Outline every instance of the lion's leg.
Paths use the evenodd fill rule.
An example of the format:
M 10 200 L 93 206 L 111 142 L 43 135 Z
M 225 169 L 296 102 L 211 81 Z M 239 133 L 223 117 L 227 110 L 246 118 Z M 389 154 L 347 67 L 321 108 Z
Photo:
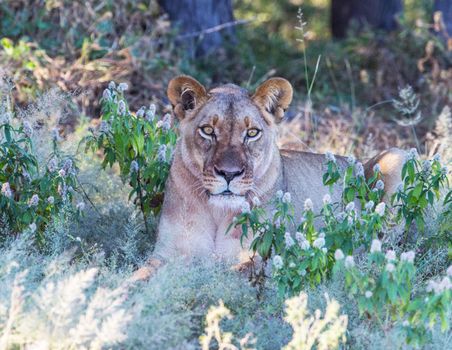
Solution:
M 393 193 L 395 192 L 398 186 L 402 181 L 401 174 L 403 165 L 405 161 L 407 152 L 397 148 L 391 148 L 382 152 L 368 161 L 364 165 L 366 178 L 372 177 L 373 173 L 373 168 L 377 163 L 380 167 L 380 171 L 383 176 L 383 180 L 385 185 L 385 195 L 384 200 L 388 201 Z

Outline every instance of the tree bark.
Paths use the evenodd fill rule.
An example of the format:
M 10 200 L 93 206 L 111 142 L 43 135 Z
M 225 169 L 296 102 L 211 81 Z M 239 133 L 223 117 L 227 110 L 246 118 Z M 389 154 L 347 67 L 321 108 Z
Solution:
M 360 29 L 367 25 L 374 29 L 389 31 L 396 29 L 397 25 L 396 15 L 404 10 L 402 0 L 332 0 L 331 7 L 331 25 L 332 33 L 335 38 L 344 38 L 351 24 L 356 25 L 356 29 Z
M 208 29 L 214 28 L 220 25 L 234 21 L 232 5 L 232 0 L 158 0 L 159 4 L 169 16 L 173 26 L 178 28 L 181 39 L 177 40 L 178 44 L 183 45 L 189 53 L 191 57 L 199 57 L 209 54 L 222 47 L 228 42 L 234 42 L 235 38 L 235 29 L 231 26 L 220 30 L 205 32 Z
M 436 12 L 438 11 L 442 13 L 442 18 L 446 28 L 449 37 L 452 37 L 452 0 L 435 0 L 434 5 L 434 11 Z

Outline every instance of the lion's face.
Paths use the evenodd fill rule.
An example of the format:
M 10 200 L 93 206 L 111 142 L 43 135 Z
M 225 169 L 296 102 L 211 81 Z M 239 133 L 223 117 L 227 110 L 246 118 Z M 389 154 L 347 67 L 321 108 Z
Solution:
M 207 92 L 199 83 L 188 77 L 177 77 L 171 82 L 168 91 L 176 115 L 180 120 L 180 137 L 179 144 L 182 160 L 187 168 L 198 180 L 195 185 L 200 194 L 207 195 L 211 203 L 219 206 L 236 207 L 255 196 L 259 198 L 260 190 L 258 184 L 267 171 L 272 159 L 272 153 L 277 152 L 276 141 L 276 115 L 281 119 L 288 102 L 283 105 L 274 103 L 281 100 L 283 92 L 287 97 L 288 91 L 276 90 L 275 84 L 288 84 L 285 80 L 279 79 L 273 84 L 261 86 L 252 97 L 247 91 L 234 85 L 226 85 Z M 290 100 L 293 93 L 290 87 Z

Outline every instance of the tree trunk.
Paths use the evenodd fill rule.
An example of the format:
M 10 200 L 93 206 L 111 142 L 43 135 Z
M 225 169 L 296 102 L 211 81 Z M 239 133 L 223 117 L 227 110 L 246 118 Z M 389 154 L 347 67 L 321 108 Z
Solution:
M 388 31 L 396 29 L 397 27 L 396 15 L 403 11 L 403 4 L 401 0 L 332 0 L 331 9 L 331 25 L 332 33 L 335 38 L 344 38 L 351 25 L 355 25 L 357 30 L 367 25 L 374 29 L 378 29 Z
M 206 33 L 205 31 L 216 27 L 220 25 L 234 21 L 232 6 L 232 0 L 158 0 L 159 4 L 168 14 L 173 26 L 178 28 L 181 39 L 177 40 L 178 44 L 183 45 L 187 50 L 191 57 L 199 57 L 211 53 L 224 46 L 226 42 L 233 42 L 235 39 L 235 29 L 231 26 L 218 30 L 210 30 Z
M 436 12 L 438 11 L 442 13 L 442 18 L 449 37 L 452 37 L 452 0 L 435 0 L 434 5 L 434 11 Z

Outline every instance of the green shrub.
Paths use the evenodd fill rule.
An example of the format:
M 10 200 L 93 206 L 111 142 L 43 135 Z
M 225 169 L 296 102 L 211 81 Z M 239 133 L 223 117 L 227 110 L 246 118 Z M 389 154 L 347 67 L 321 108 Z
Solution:
M 281 296 L 296 295 L 308 285 L 313 287 L 319 284 L 329 276 L 334 264 L 334 260 L 344 254 L 351 255 L 358 249 L 368 248 L 372 241 L 382 236 L 386 228 L 394 223 L 385 203 L 381 201 L 384 194 L 384 182 L 378 164 L 374 167 L 373 174 L 369 179 L 365 179 L 363 165 L 353 157 L 349 157 L 347 166 L 341 175 L 335 157 L 328 152 L 326 171 L 323 177 L 324 184 L 330 186 L 341 180 L 344 189 L 341 203 L 332 203 L 331 198 L 328 194 L 323 198 L 324 205 L 319 214 L 314 214 L 311 199 L 306 199 L 300 223 L 295 222 L 295 215 L 290 194 L 279 191 L 274 199 L 264 207 L 275 208 L 270 217 L 259 201 L 254 199 L 254 208 L 244 207 L 241 214 L 235 218 L 229 228 L 241 226 L 242 238 L 248 238 L 250 230 L 253 238 L 250 248 L 254 254 L 258 254 L 263 258 L 264 266 L 273 254 L 273 277 L 277 284 Z M 439 190 L 446 185 L 446 175 L 437 157 L 432 161 L 424 161 L 429 167 L 420 167 L 419 162 L 412 157 L 407 159 L 402 171 L 405 187 L 395 194 L 394 198 L 401 200 L 402 204 L 395 206 L 399 211 L 395 222 L 401 221 L 402 213 L 411 213 L 423 222 L 426 208 L 439 199 Z M 263 268 L 256 281 L 263 283 Z M 315 219 L 322 223 L 318 230 L 314 225 Z M 355 205 L 356 199 L 360 200 L 361 210 Z M 426 197 L 425 203 L 418 199 Z M 451 200 L 448 194 L 446 201 Z
M 448 329 L 448 315 L 451 303 L 451 283 L 448 275 L 440 281 L 430 281 L 427 287 L 427 292 L 415 291 L 416 268 L 414 264 L 415 251 L 402 252 L 398 258 L 394 250 L 388 250 L 383 254 L 381 241 L 374 239 L 372 244 L 365 268 L 361 269 L 356 266 L 352 255 L 345 257 L 339 249 L 336 253 L 336 264 L 334 268 L 335 272 L 344 275 L 346 287 L 351 298 L 357 302 L 360 314 L 376 320 L 376 324 L 380 326 L 384 332 L 393 327 L 400 327 L 405 331 L 409 342 L 426 342 L 427 324 L 431 329 L 439 317 L 441 321 L 441 329 L 444 331 Z
M 65 208 L 71 210 L 73 197 L 78 185 L 76 175 L 78 170 L 74 159 L 63 155 L 58 148 L 58 130 L 54 130 L 53 152 L 46 164 L 39 164 L 38 159 L 33 150 L 31 137 L 33 133 L 33 128 L 30 122 L 24 120 L 20 126 L 14 126 L 11 114 L 0 119 L 0 180 L 1 186 L 0 201 L 1 223 L 17 234 L 27 229 L 36 234 L 37 243 L 41 246 L 45 243 L 44 231 L 47 225 Z M 82 203 L 78 208 L 82 209 Z
M 101 100 L 102 108 L 102 117 L 98 130 L 92 130 L 91 134 L 82 141 L 86 143 L 86 150 L 101 151 L 103 160 L 102 164 L 103 168 L 118 164 L 121 177 L 124 183 L 129 183 L 132 188 L 129 195 L 136 205 L 142 212 L 146 226 L 148 216 L 151 212 L 158 213 L 162 203 L 164 186 L 168 175 L 174 146 L 176 142 L 176 133 L 172 130 L 170 114 L 166 114 L 162 120 L 157 119 L 155 113 L 155 104 L 148 107 L 143 107 L 137 111 L 135 115 L 130 112 L 124 94 L 128 84 L 121 83 L 117 86 L 113 81 L 105 91 Z M 145 229 L 149 234 L 149 228 Z
M 426 160 L 422 162 L 418 159 L 416 150 L 412 149 L 402 169 L 402 177 L 403 183 L 396 193 L 392 197 L 392 202 L 397 211 L 397 220 L 404 219 L 407 230 L 414 221 L 420 231 L 424 231 L 426 210 L 429 205 L 433 205 L 435 200 L 440 199 L 440 189 L 444 187 L 447 183 L 447 169 L 441 165 L 439 156 L 435 156 L 432 160 Z M 450 200 L 450 194 L 445 198 L 445 203 Z

